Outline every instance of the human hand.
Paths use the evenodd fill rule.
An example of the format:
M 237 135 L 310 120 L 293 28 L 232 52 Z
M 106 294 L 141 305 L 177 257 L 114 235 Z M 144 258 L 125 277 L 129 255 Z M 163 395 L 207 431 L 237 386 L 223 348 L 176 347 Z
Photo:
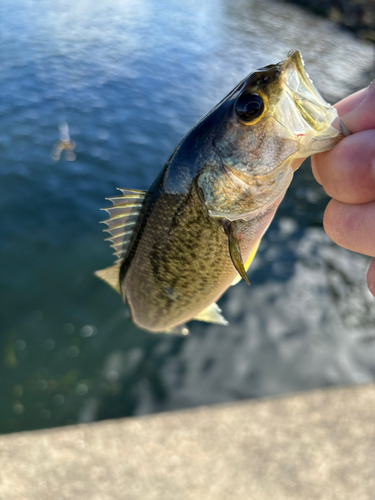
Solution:
M 341 141 L 333 150 L 323 153 L 317 154 L 312 157 L 312 167 L 315 178 L 323 187 L 327 194 L 332 198 L 325 211 L 323 222 L 324 228 L 327 234 L 334 242 L 343 247 L 375 258 L 375 80 L 369 87 L 349 96 L 335 105 L 341 119 L 352 134 Z M 373 259 L 367 272 L 367 283 L 371 292 L 375 297 L 375 259 Z

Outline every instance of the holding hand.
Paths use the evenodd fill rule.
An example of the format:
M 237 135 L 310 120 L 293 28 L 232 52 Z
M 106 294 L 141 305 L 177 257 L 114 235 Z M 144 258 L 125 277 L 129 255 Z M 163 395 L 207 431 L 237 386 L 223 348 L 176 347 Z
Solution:
M 375 257 L 375 80 L 370 86 L 346 98 L 335 105 L 342 121 L 352 134 L 344 139 L 331 151 L 312 156 L 312 167 L 315 178 L 321 184 L 328 195 L 332 198 L 326 209 L 323 222 L 326 233 L 335 242 L 341 246 L 350 250 Z M 373 259 L 369 268 L 366 281 L 371 292 L 375 297 L 375 259 Z

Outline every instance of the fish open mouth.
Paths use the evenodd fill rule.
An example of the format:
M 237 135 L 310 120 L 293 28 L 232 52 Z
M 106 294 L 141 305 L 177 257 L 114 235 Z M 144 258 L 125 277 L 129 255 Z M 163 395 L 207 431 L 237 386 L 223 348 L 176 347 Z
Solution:
M 315 153 L 330 150 L 344 136 L 340 132 L 340 121 L 336 110 L 323 99 L 305 70 L 302 56 L 298 50 L 294 49 L 289 52 L 288 57 L 279 64 L 280 72 L 280 82 L 282 90 L 277 105 L 274 109 L 273 116 L 299 143 L 299 150 L 295 158 L 305 158 Z
M 289 52 L 288 56 L 281 64 L 284 71 L 282 71 L 285 88 L 290 97 L 292 98 L 301 116 L 308 125 L 317 132 L 321 132 L 327 129 L 335 119 L 337 115 L 335 110 L 327 103 L 323 99 L 306 72 L 301 54 L 296 48 Z

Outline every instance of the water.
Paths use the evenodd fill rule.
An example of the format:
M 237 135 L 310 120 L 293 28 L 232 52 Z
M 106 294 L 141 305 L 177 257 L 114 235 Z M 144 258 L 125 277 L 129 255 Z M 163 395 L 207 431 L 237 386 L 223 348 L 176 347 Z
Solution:
M 333 101 L 369 83 L 374 64 L 372 48 L 321 19 L 292 6 L 272 2 L 188 1 L 59 1 L 3 0 L 0 6 L 1 31 L 0 64 L 0 281 L 0 432 L 11 432 L 296 391 L 335 384 L 368 382 L 375 380 L 374 302 L 365 286 L 366 258 L 338 248 L 325 237 L 320 223 L 327 199 L 306 165 L 299 171 L 259 251 L 250 275 L 251 289 L 242 283 L 225 294 L 220 303 L 231 326 L 227 328 L 193 322 L 189 338 L 150 335 L 135 328 L 126 317 L 120 297 L 92 275 L 93 271 L 112 264 L 112 256 L 98 222 L 105 217 L 98 209 L 106 204 L 104 197 L 116 195 L 116 187 L 147 189 L 171 151 L 190 127 L 251 70 L 282 59 L 292 46 L 302 50 L 310 75 L 326 98 Z M 53 162 L 51 155 L 62 122 L 68 122 L 77 160 Z

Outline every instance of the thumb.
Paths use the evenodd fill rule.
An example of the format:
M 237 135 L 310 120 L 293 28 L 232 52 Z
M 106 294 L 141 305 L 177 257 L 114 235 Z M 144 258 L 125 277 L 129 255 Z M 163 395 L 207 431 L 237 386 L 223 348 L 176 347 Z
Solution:
M 355 133 L 357 132 L 371 129 L 375 129 L 375 81 L 363 91 L 363 98 L 357 106 L 349 112 L 341 116 L 341 119 L 350 132 Z

